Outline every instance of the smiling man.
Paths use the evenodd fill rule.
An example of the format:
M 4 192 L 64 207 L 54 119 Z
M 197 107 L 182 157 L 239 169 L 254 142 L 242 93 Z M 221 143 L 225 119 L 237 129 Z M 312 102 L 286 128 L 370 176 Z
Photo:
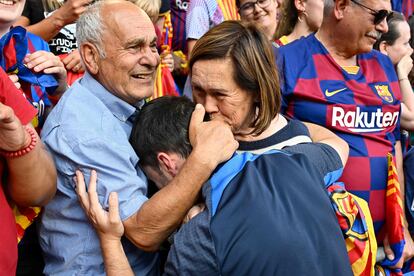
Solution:
M 404 183 L 401 172 L 402 156 L 400 138 L 400 123 L 401 97 L 398 79 L 391 61 L 388 57 L 372 49 L 373 45 L 380 36 L 388 31 L 387 17 L 392 15 L 390 0 L 333 0 L 325 2 L 323 23 L 317 33 L 280 48 L 278 55 L 278 64 L 283 80 L 282 92 L 284 101 L 284 112 L 297 119 L 312 122 L 326 127 L 348 142 L 350 149 L 350 157 L 340 180 L 344 182 L 347 190 L 367 201 L 372 215 L 378 246 L 384 246 L 389 267 L 401 267 L 403 261 L 413 257 L 413 243 L 409 233 L 405 232 L 406 244 L 401 258 L 401 251 L 396 250 L 397 246 L 390 248 L 388 240 L 393 240 L 389 229 L 402 229 L 402 224 L 386 225 L 387 213 L 394 212 L 400 208 L 386 205 L 388 171 L 387 156 L 390 152 L 396 160 L 400 183 Z
M 86 69 L 85 76 L 71 87 L 61 99 L 48 118 L 42 133 L 46 145 L 53 155 L 58 171 L 58 190 L 56 196 L 44 210 L 40 227 L 40 242 L 45 258 L 45 274 L 104 275 L 104 267 L 98 238 L 79 205 L 75 191 L 74 177 L 79 169 L 89 178 L 90 168 L 98 171 L 100 188 L 98 192 L 100 203 L 107 207 L 110 190 L 119 193 L 120 214 L 125 230 L 126 238 L 123 242 L 123 248 L 136 275 L 158 275 L 157 253 L 148 253 L 138 250 L 135 246 L 147 251 L 155 251 L 166 237 L 177 227 L 193 204 L 203 183 L 217 165 L 230 157 L 237 147 L 229 126 L 219 122 L 193 122 L 190 132 L 193 151 L 181 170 L 167 187 L 148 200 L 146 179 L 143 173 L 137 166 L 139 159 L 128 140 L 132 127 L 132 119 L 145 98 L 153 95 L 154 75 L 159 62 L 159 56 L 156 49 L 156 37 L 153 25 L 147 15 L 132 3 L 125 1 L 100 1 L 89 7 L 77 22 L 77 38 L 82 59 Z

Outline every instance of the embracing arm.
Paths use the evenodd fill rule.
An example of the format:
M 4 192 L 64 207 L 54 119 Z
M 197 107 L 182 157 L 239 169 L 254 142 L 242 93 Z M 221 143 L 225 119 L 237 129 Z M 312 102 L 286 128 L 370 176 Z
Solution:
M 348 159 L 349 151 L 349 147 L 347 143 L 336 135 L 331 131 L 321 126 L 312 123 L 304 122 L 308 129 L 310 134 L 310 136 L 313 142 L 326 144 L 332 147 L 340 155 L 341 160 L 344 167 Z
M 205 181 L 207 181 L 211 174 L 218 164 L 230 158 L 238 146 L 228 125 L 222 122 L 215 121 L 203 122 L 205 111 L 201 105 L 197 105 L 192 117 L 189 129 L 190 137 L 190 141 L 193 147 L 193 151 L 176 177 L 165 187 L 158 192 L 142 205 L 138 212 L 124 222 L 125 230 L 125 235 L 137 246 L 145 250 L 150 251 L 157 250 L 162 242 L 179 226 L 190 208 L 193 206 L 201 188 Z

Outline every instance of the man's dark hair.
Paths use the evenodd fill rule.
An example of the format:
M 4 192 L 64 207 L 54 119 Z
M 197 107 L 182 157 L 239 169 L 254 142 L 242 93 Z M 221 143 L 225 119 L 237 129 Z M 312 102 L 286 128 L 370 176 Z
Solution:
M 192 149 L 191 145 L 189 141 L 188 130 L 190 120 L 195 104 L 186 97 L 179 97 L 166 96 L 152 100 L 145 104 L 134 123 L 130 138 L 130 142 L 140 159 L 139 164 L 142 166 L 150 166 L 155 169 L 159 170 L 159 165 L 157 159 L 157 153 L 162 152 L 177 153 L 184 158 L 188 157 Z

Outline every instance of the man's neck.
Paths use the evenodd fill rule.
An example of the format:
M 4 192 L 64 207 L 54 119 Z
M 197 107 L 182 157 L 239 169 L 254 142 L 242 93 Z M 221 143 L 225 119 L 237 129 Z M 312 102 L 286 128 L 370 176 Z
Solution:
M 338 36 L 329 31 L 330 29 L 321 27 L 315 36 L 319 41 L 325 48 L 338 65 L 343 66 L 357 66 L 357 58 L 356 54 L 351 51 L 345 45 L 342 38 L 338 38 Z

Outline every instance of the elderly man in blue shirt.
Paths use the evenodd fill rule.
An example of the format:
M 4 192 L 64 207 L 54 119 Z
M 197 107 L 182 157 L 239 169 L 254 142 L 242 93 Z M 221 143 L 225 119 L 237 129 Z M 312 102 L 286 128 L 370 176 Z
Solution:
M 105 274 L 98 237 L 89 223 L 78 202 L 75 190 L 74 175 L 82 172 L 88 179 L 91 169 L 98 171 L 98 196 L 101 204 L 108 206 L 109 192 L 115 191 L 119 194 L 120 213 L 125 229 L 124 250 L 136 275 L 156 275 L 159 271 L 157 254 L 143 251 L 156 251 L 161 243 L 180 223 L 193 204 L 203 184 L 217 165 L 230 157 L 238 145 L 234 139 L 229 126 L 222 122 L 203 122 L 192 119 L 190 127 L 190 139 L 193 149 L 183 168 L 167 187 L 148 199 L 146 177 L 137 166 L 138 158 L 128 141 L 132 125 L 131 121 L 144 99 L 152 94 L 155 72 L 159 62 L 156 46 L 156 36 L 153 25 L 144 12 L 128 1 L 101 1 L 90 6 L 77 23 L 77 41 L 86 72 L 85 76 L 68 90 L 49 116 L 43 129 L 42 138 L 54 157 L 58 172 L 58 189 L 56 197 L 45 207 L 40 226 L 40 242 L 45 258 L 45 274 L 81 275 L 101 275 Z M 203 112 L 201 106 L 194 112 Z

